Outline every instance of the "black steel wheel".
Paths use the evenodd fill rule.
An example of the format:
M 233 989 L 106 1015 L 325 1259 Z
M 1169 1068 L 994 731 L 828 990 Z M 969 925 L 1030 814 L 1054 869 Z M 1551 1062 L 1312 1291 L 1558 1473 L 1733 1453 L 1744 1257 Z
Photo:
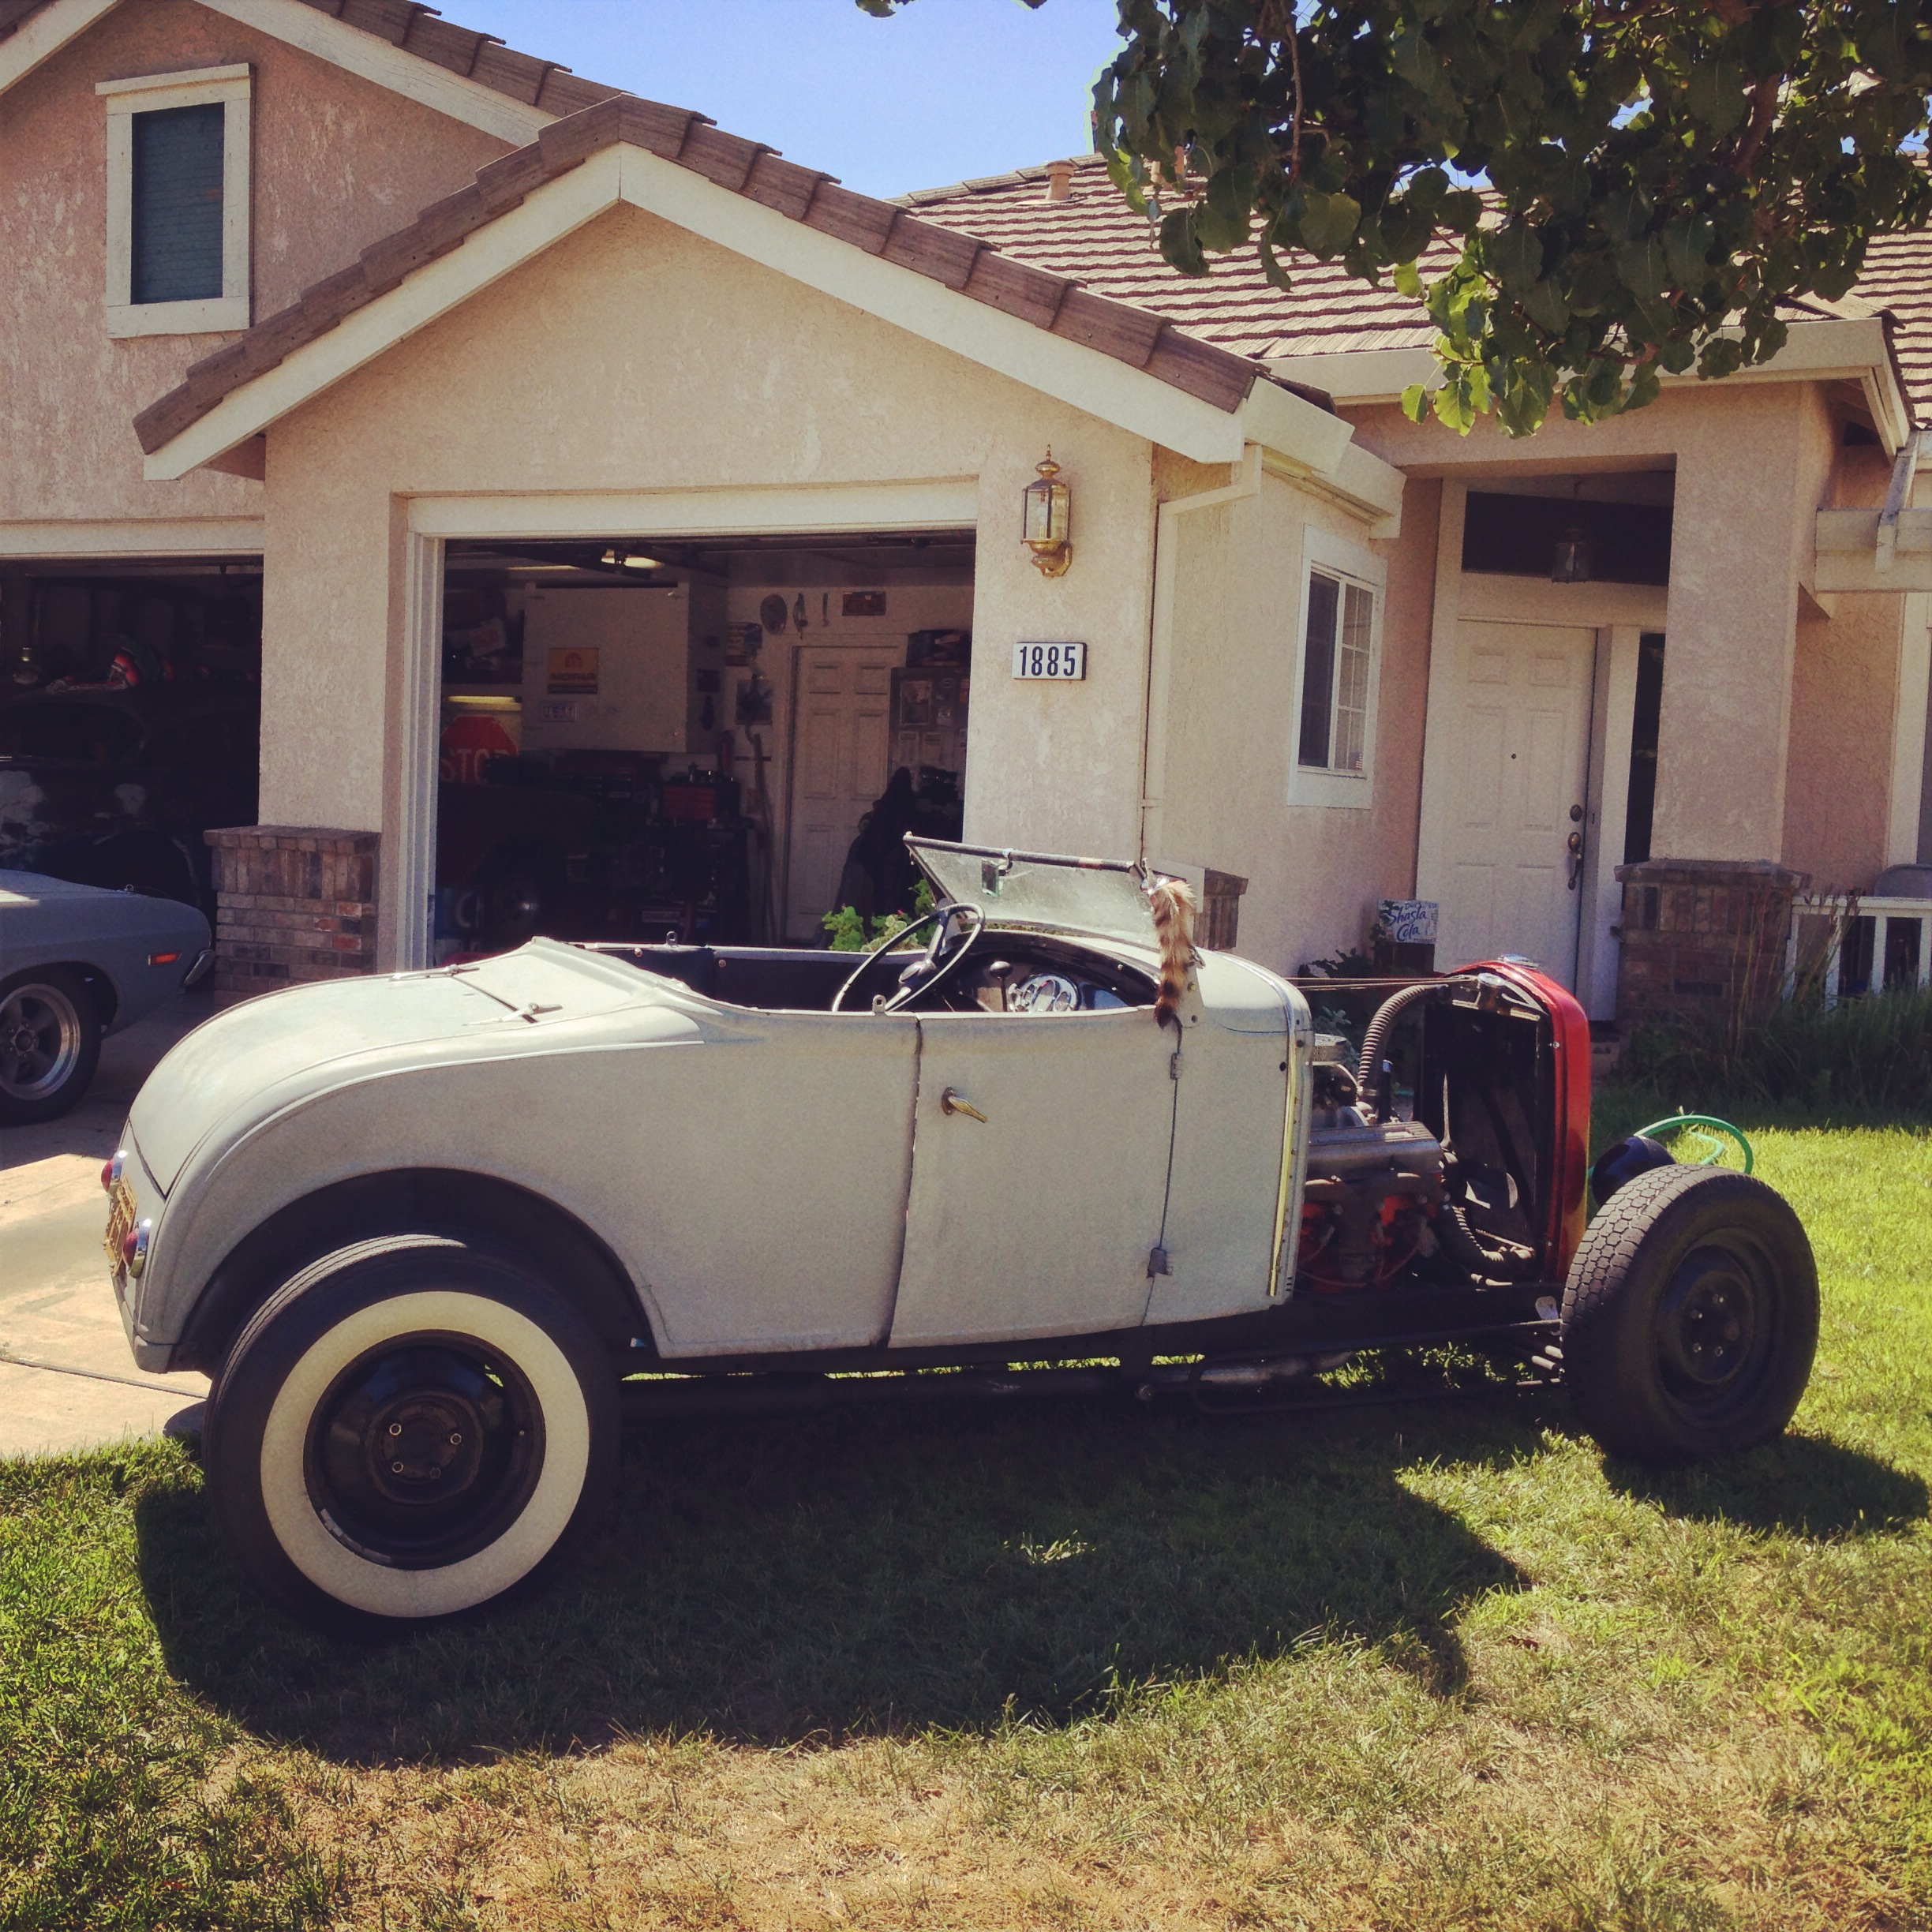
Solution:
M 1571 1266 L 1561 1312 L 1563 1373 L 1580 1417 L 1605 1449 L 1650 1464 L 1668 1464 L 1749 1448 L 1782 1433 L 1803 1396 L 1815 1351 L 1820 1308 L 1814 1259 L 1803 1227 L 1788 1202 L 1760 1181 L 1729 1170 L 1671 1166 L 1638 1175 L 1617 1192 L 1590 1224 Z
M 79 975 L 63 968 L 44 968 L 22 972 L 0 983 L 0 1125 L 22 1125 L 50 1120 L 66 1113 L 83 1097 L 94 1076 L 100 1048 L 100 1024 L 93 998 Z
M 260 1585 L 313 1620 L 391 1626 L 429 1622 L 477 1608 L 552 1570 L 595 1512 L 614 1470 L 618 1427 L 615 1375 L 599 1340 L 572 1307 L 518 1264 L 442 1237 L 389 1237 L 345 1249 L 302 1271 L 271 1297 L 235 1339 L 218 1378 L 204 1442 L 208 1480 L 218 1515 L 237 1558 Z

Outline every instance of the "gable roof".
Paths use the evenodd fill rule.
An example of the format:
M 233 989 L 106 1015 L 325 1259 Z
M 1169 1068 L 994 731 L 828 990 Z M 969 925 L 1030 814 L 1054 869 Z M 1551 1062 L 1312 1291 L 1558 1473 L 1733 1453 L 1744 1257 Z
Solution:
M 931 222 L 983 238 L 1009 255 L 1058 272 L 1077 275 L 1091 287 L 1167 317 L 1194 336 L 1262 361 L 1402 350 L 1427 358 L 1436 331 L 1415 303 L 1389 286 L 1373 289 L 1346 274 L 1341 264 L 1298 254 L 1288 258 L 1294 286 L 1285 293 L 1268 283 L 1255 254 L 1215 258 L 1205 278 L 1182 277 L 1159 256 L 1153 223 L 1134 212 L 1114 187 L 1099 156 L 1073 159 L 1069 195 L 1058 202 L 1046 198 L 1047 167 L 1032 167 L 904 195 L 900 203 Z M 1932 423 L 1932 233 L 1881 237 L 1870 244 L 1864 277 L 1850 297 L 1837 302 L 1809 298 L 1784 305 L 1792 320 L 1871 321 L 1888 313 L 1896 367 L 1915 421 Z M 1439 272 L 1455 258 L 1455 247 L 1441 239 L 1423 260 L 1425 272 Z
M 1348 449 L 1352 432 L 1325 406 L 1271 377 L 1254 361 L 1144 309 L 1091 290 L 1077 278 L 1017 261 L 990 244 L 841 186 L 833 177 L 785 160 L 764 144 L 725 133 L 695 111 L 620 95 L 545 128 L 536 141 L 484 167 L 471 185 L 434 204 L 409 226 L 364 251 L 359 260 L 193 366 L 185 381 L 136 417 L 137 436 L 152 458 L 221 411 L 224 419 L 150 474 L 174 474 L 235 444 L 444 309 L 397 301 L 391 326 L 368 320 L 379 305 L 518 209 L 564 185 L 606 151 L 635 149 L 732 198 L 672 216 L 703 232 L 737 202 L 829 239 L 1005 318 L 1004 328 L 1096 356 L 1235 421 L 1210 436 L 1143 431 L 1203 460 L 1231 460 L 1247 440 L 1260 441 L 1329 477 L 1346 460 L 1356 481 L 1346 487 L 1384 511 L 1390 487 L 1375 459 Z M 312 375 L 286 381 L 258 420 L 231 399 L 340 333 L 351 338 L 335 356 L 311 355 Z M 625 189 L 615 173 L 608 188 L 590 187 L 570 205 L 572 226 L 620 197 L 652 205 L 651 182 Z M 1000 368 L 992 338 L 1013 344 L 988 319 L 975 325 L 987 346 L 949 327 L 927 328 L 933 337 Z M 452 277 L 448 307 L 515 263 L 508 256 L 488 271 L 479 253 L 472 278 Z M 936 313 L 928 305 L 911 319 L 905 304 L 882 299 L 873 309 L 917 329 Z M 522 260 L 568 229 L 533 220 Z M 1076 399 L 1043 378 L 1038 354 L 1020 356 L 1020 379 Z M 1132 417 L 1141 426 L 1156 418 L 1143 391 Z M 1085 399 L 1080 404 L 1104 416 L 1107 406 Z M 1170 402 L 1164 421 L 1181 420 Z
M 546 121 L 570 115 L 624 92 L 580 77 L 561 65 L 510 48 L 497 36 L 458 26 L 419 0 L 200 0 L 212 9 L 406 93 L 516 143 L 526 140 Z M 121 0 L 0 0 L 0 88 L 9 84 L 106 14 Z

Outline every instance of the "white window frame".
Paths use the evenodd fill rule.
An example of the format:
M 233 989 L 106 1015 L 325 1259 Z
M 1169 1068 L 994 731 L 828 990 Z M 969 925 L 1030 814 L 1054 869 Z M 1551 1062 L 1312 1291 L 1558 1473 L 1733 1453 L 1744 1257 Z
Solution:
M 1288 804 L 1366 811 L 1373 803 L 1387 570 L 1385 562 L 1366 546 L 1316 526 L 1305 528 L 1294 622 L 1295 650 L 1293 685 L 1287 724 Z M 1358 773 L 1304 766 L 1299 757 L 1302 698 L 1307 665 L 1308 624 L 1311 579 L 1317 572 L 1365 590 L 1372 599 L 1362 769 Z
M 252 68 L 243 64 L 99 82 L 95 92 L 106 99 L 107 178 L 106 307 L 107 332 L 113 338 L 232 331 L 247 328 L 251 324 L 251 131 Z M 137 304 L 132 300 L 133 119 L 139 113 L 218 103 L 224 106 L 221 296 L 197 300 Z

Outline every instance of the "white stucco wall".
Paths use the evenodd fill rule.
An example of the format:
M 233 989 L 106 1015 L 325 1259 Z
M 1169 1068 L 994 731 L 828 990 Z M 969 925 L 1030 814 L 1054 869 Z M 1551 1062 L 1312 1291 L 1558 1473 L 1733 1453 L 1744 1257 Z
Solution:
M 977 478 L 980 537 L 974 590 L 975 661 L 966 826 L 969 840 L 1115 855 L 1136 851 L 1155 510 L 1151 445 L 635 210 L 616 208 L 275 426 L 268 457 L 262 817 L 265 822 L 388 827 L 403 779 L 396 748 L 406 502 L 416 494 L 671 490 Z M 1020 492 L 1049 444 L 1074 490 L 1073 567 L 1058 580 L 1040 576 L 1017 540 Z M 1076 686 L 1018 683 L 1010 677 L 1011 645 L 1020 638 L 1081 638 L 1089 644 L 1088 678 Z

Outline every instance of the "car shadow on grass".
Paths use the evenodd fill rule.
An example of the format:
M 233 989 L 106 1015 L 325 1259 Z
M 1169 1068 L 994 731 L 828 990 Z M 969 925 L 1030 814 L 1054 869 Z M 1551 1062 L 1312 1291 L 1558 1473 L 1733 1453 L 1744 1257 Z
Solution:
M 307 1632 L 259 1601 L 226 1557 L 199 1493 L 155 1492 L 137 1509 L 141 1571 L 171 1669 L 202 1696 L 251 1729 L 350 1764 L 391 1763 L 595 1743 L 623 1732 L 699 1733 L 773 1744 L 938 1728 L 983 1732 L 1017 1719 L 1058 1724 L 1110 1709 L 1129 1687 L 1215 1677 L 1247 1659 L 1280 1657 L 1316 1634 L 1371 1643 L 1436 1692 L 1453 1694 L 1466 1676 L 1455 1616 L 1478 1596 L 1524 1586 L 1521 1573 L 1451 1514 L 1410 1493 L 1398 1477 L 1419 1456 L 1512 1456 L 1534 1451 L 1535 1432 L 1507 1416 L 1368 1411 L 1347 1417 L 1214 1419 L 1096 1401 L 994 1412 L 846 1415 L 651 1428 L 627 1439 L 620 1502 L 570 1571 L 521 1604 L 384 1645 L 357 1646 Z
M 1932 1492 L 1922 1477 L 1825 1437 L 1792 1433 L 1747 1453 L 1680 1469 L 1661 1470 L 1606 1458 L 1605 1476 L 1613 1489 L 1674 1515 L 1728 1522 L 1754 1530 L 1822 1539 L 1894 1533 L 1923 1521 L 1932 1512 Z

